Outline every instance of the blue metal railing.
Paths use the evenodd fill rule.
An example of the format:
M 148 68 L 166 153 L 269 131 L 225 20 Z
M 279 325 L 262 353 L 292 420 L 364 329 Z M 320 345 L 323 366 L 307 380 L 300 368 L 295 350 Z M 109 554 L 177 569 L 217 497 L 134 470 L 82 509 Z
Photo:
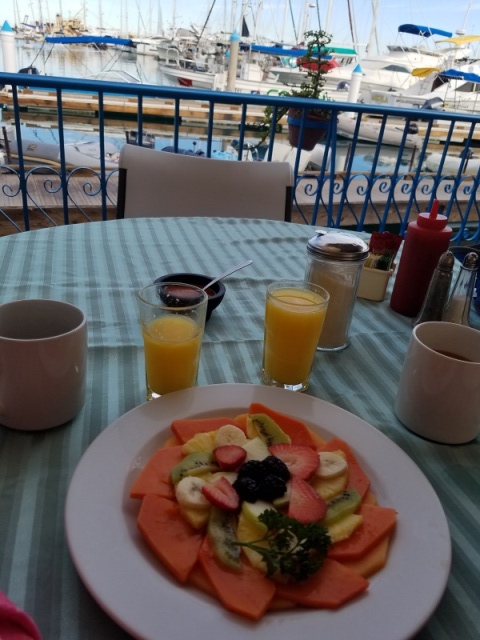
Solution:
M 89 221 L 92 207 L 78 202 L 77 195 L 95 202 L 101 219 L 107 219 L 115 207 L 115 169 L 106 167 L 105 152 L 109 127 L 120 118 L 123 127 L 135 127 L 138 140 L 151 130 L 165 137 L 177 153 L 188 143 L 187 132 L 193 130 L 205 143 L 205 155 L 214 157 L 219 140 L 237 139 L 235 158 L 240 160 L 259 143 L 262 130 L 258 125 L 266 106 L 272 107 L 274 120 L 280 109 L 294 107 L 302 109 L 300 137 L 305 133 L 307 109 L 318 107 L 318 101 L 287 97 L 206 91 L 160 86 L 80 80 L 45 76 L 0 73 L 0 85 L 7 86 L 0 94 L 3 111 L 3 124 L 13 124 L 18 151 L 16 161 L 9 157 L 9 148 L 4 149 L 6 159 L 0 167 L 0 222 L 16 231 L 30 230 L 38 217 L 44 225 L 60 224 L 51 211 L 61 209 L 63 224 L 70 224 L 74 213 Z M 305 153 L 295 149 L 290 153 L 296 184 L 294 204 L 298 219 L 308 224 L 339 227 L 387 229 L 391 226 L 403 234 L 411 216 L 430 207 L 434 199 L 440 200 L 448 217 L 455 226 L 455 241 L 478 242 L 480 213 L 477 201 L 480 173 L 472 168 L 480 167 L 480 159 L 470 156 L 480 144 L 480 115 L 407 108 L 322 101 L 322 108 L 330 109 L 332 116 L 328 137 L 305 159 Z M 66 129 L 74 118 L 87 118 L 98 129 L 99 169 L 68 166 L 65 151 Z M 33 164 L 21 140 L 26 139 L 25 126 L 30 118 L 40 119 L 47 113 L 58 131 L 59 165 Z M 284 122 L 255 152 L 268 161 L 278 159 L 278 148 L 289 149 L 285 140 L 286 126 Z M 49 202 L 50 196 L 56 196 L 56 206 Z M 435 156 L 436 163 L 432 170 L 431 161 Z

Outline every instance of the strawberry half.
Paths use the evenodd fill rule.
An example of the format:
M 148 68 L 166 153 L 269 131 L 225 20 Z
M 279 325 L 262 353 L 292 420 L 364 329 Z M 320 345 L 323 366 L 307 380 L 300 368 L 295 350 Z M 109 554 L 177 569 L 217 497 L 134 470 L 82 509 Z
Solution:
M 313 477 L 319 465 L 319 457 L 317 453 L 309 447 L 304 445 L 286 444 L 274 444 L 269 447 L 270 453 L 284 462 L 288 468 L 291 475 L 300 478 L 304 480 L 308 480 Z
M 217 462 L 221 469 L 227 471 L 235 471 L 242 465 L 246 458 L 247 454 L 246 450 L 242 447 L 238 445 L 222 445 L 214 449 L 214 455 Z
M 327 509 L 327 503 L 320 497 L 309 483 L 297 477 L 293 477 L 291 482 L 290 495 L 290 500 L 288 510 L 288 516 L 293 518 L 304 524 L 317 522 L 325 516 Z
M 207 499 L 212 505 L 224 510 L 233 511 L 238 509 L 240 502 L 239 496 L 228 480 L 224 476 L 211 483 L 207 484 L 202 487 L 202 492 Z

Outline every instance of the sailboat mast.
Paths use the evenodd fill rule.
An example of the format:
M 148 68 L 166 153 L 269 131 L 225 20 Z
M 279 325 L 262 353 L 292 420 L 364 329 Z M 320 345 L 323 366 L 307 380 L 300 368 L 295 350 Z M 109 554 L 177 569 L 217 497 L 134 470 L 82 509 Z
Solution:
M 258 36 L 258 25 L 260 16 L 260 12 L 263 6 L 263 4 L 262 0 L 257 0 L 257 6 L 255 15 L 255 19 L 253 37 L 254 42 L 257 42 Z
M 358 41 L 357 37 L 356 30 L 354 15 L 350 0 L 347 0 L 347 2 L 349 21 L 350 29 L 352 41 L 354 46 L 357 47 Z
M 372 0 L 372 26 L 366 50 L 366 52 L 371 54 L 371 49 L 374 39 L 375 39 L 377 55 L 379 52 L 379 48 L 377 26 L 377 19 L 379 3 L 379 0 Z
M 236 23 L 237 4 L 237 0 L 233 0 L 231 6 L 231 15 L 230 32 L 233 33 L 235 29 Z
M 333 0 L 329 0 L 327 10 L 327 15 L 326 17 L 324 30 L 328 33 L 330 33 L 330 24 L 332 11 L 333 5 Z

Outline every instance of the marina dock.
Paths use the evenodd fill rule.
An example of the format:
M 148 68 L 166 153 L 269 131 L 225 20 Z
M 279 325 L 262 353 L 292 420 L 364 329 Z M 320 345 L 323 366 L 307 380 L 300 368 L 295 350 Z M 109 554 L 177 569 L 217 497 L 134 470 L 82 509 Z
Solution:
M 18 92 L 18 105 L 21 113 L 52 115 L 58 115 L 56 92 L 24 89 Z M 72 93 L 64 91 L 62 95 L 62 107 L 64 116 L 76 116 L 84 118 L 97 118 L 100 111 L 98 96 L 78 93 Z M 139 108 L 137 99 L 128 96 L 114 95 L 105 95 L 103 101 L 103 111 L 106 119 L 112 119 L 137 120 Z M 175 120 L 175 105 L 173 100 L 146 97 L 142 101 L 142 110 L 144 122 L 154 122 L 166 124 L 173 124 Z M 185 125 L 201 123 L 204 127 L 210 114 L 210 105 L 206 102 L 191 100 L 182 100 L 180 106 L 180 124 Z M 215 124 L 224 128 L 238 128 L 242 117 L 242 106 L 216 104 L 213 114 Z M 246 123 L 253 126 L 262 119 L 263 109 L 251 104 L 247 110 Z M 11 91 L 3 90 L 0 94 L 0 103 L 6 111 L 13 111 L 13 96 Z

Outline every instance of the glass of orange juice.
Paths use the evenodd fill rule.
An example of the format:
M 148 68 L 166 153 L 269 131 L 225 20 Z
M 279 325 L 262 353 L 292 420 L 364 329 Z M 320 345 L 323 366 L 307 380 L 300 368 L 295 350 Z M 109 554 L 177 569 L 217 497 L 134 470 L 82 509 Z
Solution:
M 162 282 L 144 287 L 138 294 L 141 328 L 144 344 L 147 396 L 148 400 L 170 392 L 195 386 L 197 379 L 207 306 L 208 296 L 203 290 L 192 285 Z
M 330 296 L 323 287 L 311 283 L 285 280 L 272 283 L 268 286 L 266 296 L 264 342 L 262 380 L 264 384 L 297 391 L 304 391 L 309 386 L 309 378 L 320 335 L 322 330 Z

